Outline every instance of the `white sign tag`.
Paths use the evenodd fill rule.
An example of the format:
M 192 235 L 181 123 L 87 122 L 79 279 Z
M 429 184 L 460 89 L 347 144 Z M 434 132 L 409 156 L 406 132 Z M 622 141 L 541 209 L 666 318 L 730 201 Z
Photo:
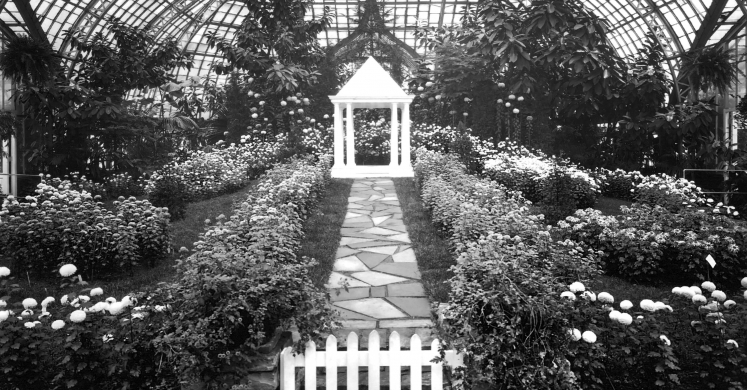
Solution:
M 714 258 L 709 254 L 706 258 L 706 260 L 710 265 L 713 268 L 715 268 L 716 262 Z

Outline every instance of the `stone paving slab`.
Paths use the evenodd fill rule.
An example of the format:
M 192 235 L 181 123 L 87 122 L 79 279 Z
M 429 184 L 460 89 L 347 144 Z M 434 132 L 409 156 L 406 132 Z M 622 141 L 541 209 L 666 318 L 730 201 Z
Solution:
M 400 203 L 391 180 L 373 180 L 359 179 L 354 181 L 348 200 L 348 209 L 341 231 L 341 238 L 332 273 L 326 286 L 330 291 L 333 308 L 341 313 L 343 328 L 333 332 L 338 338 L 338 343 L 344 343 L 347 333 L 353 330 L 366 340 L 370 331 L 375 329 L 380 333 L 382 341 L 387 339 L 389 332 L 396 330 L 408 344 L 410 335 L 418 334 L 426 340 L 432 340 L 430 304 L 423 287 L 415 253 L 402 218 Z

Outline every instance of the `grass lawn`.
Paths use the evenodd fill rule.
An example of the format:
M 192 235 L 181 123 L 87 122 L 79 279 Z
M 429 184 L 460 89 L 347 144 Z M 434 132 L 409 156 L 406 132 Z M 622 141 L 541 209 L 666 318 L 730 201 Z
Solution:
M 232 212 L 234 202 L 244 199 L 253 186 L 254 181 L 250 185 L 236 192 L 224 195 L 208 200 L 192 203 L 187 206 L 186 217 L 171 224 L 173 254 L 162 260 L 154 267 L 139 267 L 133 270 L 132 274 L 109 277 L 93 280 L 86 280 L 90 287 L 103 287 L 106 296 L 121 297 L 135 291 L 143 291 L 155 286 L 160 282 L 170 282 L 176 278 L 175 261 L 178 257 L 178 249 L 183 246 L 191 249 L 205 228 L 205 218 L 213 220 L 220 214 L 228 215 Z M 38 299 L 51 295 L 58 297 L 63 294 L 77 290 L 75 289 L 61 289 L 58 280 L 53 279 L 45 280 L 37 280 L 24 275 L 11 275 L 15 277 L 12 282 L 20 285 L 21 291 L 13 295 L 13 300 L 34 297 Z
M 622 215 L 620 208 L 620 206 L 631 206 L 632 202 L 615 198 L 600 196 L 597 201 L 593 208 L 600 211 L 605 214 L 613 216 L 616 215 Z
M 310 277 L 316 287 L 323 288 L 328 279 L 333 267 L 336 252 L 340 242 L 340 230 L 347 212 L 348 199 L 353 181 L 352 179 L 332 179 L 326 192 L 320 200 L 315 209 L 304 224 L 305 237 L 302 242 L 299 257 L 305 256 L 317 260 L 318 264 L 310 270 Z
M 403 213 L 403 219 L 405 224 L 417 258 L 418 266 L 422 276 L 422 280 L 426 293 L 432 302 L 447 302 L 450 288 L 445 282 L 454 275 L 448 269 L 456 263 L 449 250 L 448 243 L 445 239 L 441 237 L 432 222 L 428 211 L 422 204 L 419 191 L 413 178 L 395 178 L 393 180 Z

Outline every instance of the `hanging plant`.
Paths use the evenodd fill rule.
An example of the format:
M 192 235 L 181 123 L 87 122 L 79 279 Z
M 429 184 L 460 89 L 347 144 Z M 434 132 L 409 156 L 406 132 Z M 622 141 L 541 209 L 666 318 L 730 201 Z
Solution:
M 733 49 L 729 49 L 722 47 L 712 46 L 689 52 L 684 56 L 682 61 L 681 76 L 688 81 L 690 88 L 690 97 L 691 101 L 697 100 L 698 92 L 708 93 L 709 89 L 723 95 L 737 80 L 739 73 L 737 68 Z
M 5 47 L 0 54 L 0 71 L 5 77 L 10 79 L 17 84 L 22 84 L 39 86 L 47 84 L 54 79 L 55 70 L 57 66 L 57 56 L 49 43 L 38 41 L 26 35 L 20 35 L 13 37 L 5 38 Z

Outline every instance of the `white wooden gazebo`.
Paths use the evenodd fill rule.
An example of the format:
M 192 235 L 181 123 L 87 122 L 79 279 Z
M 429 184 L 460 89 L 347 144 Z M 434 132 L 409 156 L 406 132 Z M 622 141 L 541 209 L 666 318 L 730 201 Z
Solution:
M 336 96 L 329 96 L 334 106 L 334 163 L 331 174 L 336 178 L 385 177 L 413 177 L 414 175 L 410 160 L 410 119 L 409 108 L 414 96 L 405 93 L 373 57 L 369 58 Z M 386 108 L 391 109 L 391 132 L 390 147 L 391 159 L 389 165 L 356 165 L 354 140 L 355 135 L 353 110 L 357 108 Z M 398 149 L 400 142 L 398 134 L 398 109 L 402 110 L 401 164 Z M 347 137 L 343 134 L 343 109 L 345 110 Z M 346 142 L 346 155 L 344 151 L 344 138 Z

